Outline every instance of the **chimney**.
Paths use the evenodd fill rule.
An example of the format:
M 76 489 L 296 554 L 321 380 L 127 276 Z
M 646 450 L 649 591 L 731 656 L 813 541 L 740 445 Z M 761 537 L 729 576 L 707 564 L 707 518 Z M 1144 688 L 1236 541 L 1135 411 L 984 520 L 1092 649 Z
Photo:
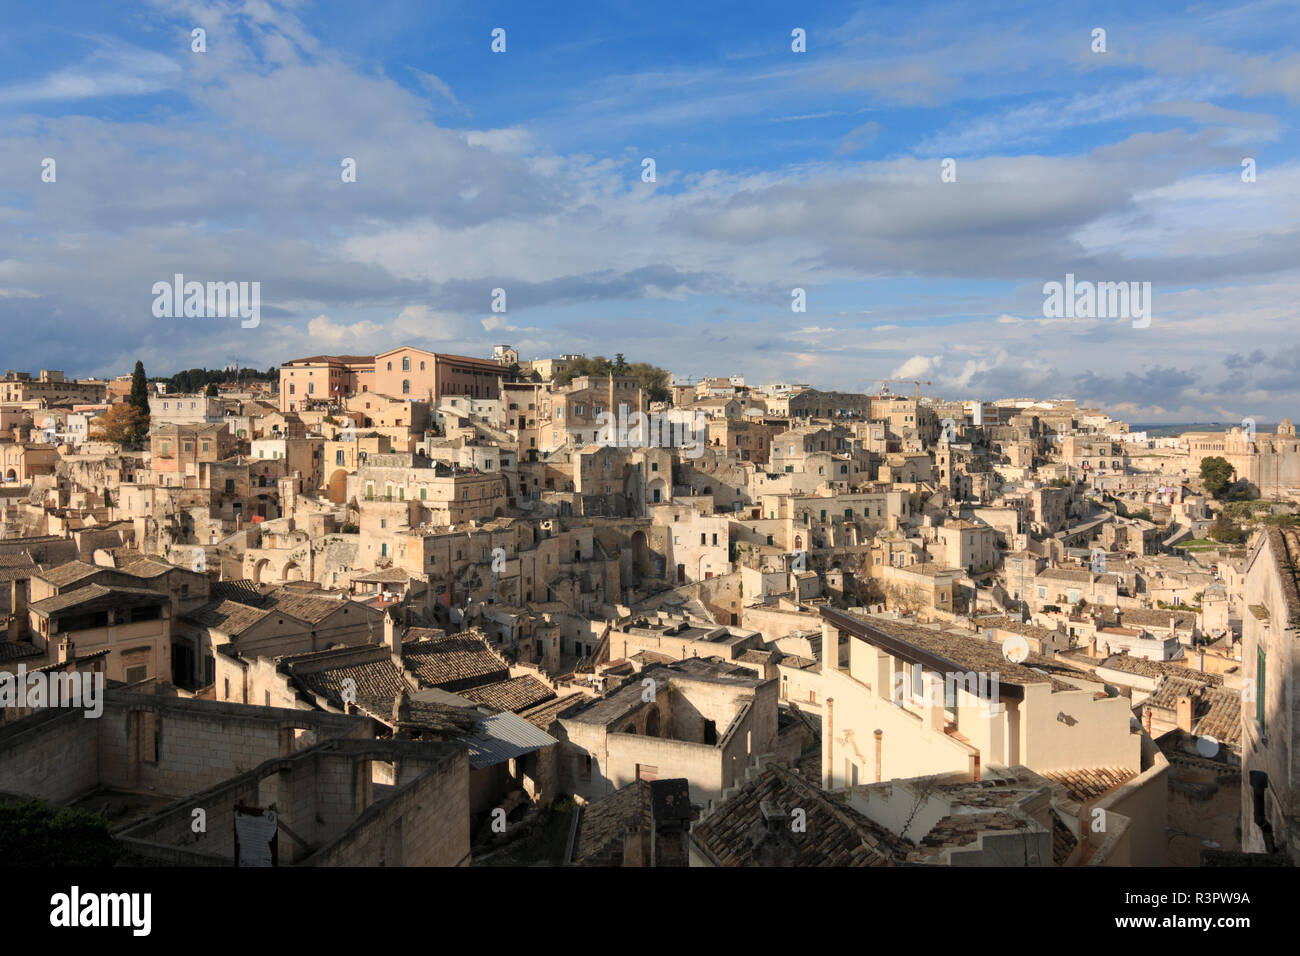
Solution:
M 1146 707 L 1144 710 L 1144 724 L 1147 735 L 1150 736 L 1152 732 L 1152 711 L 1150 707 Z
M 874 730 L 875 745 L 876 769 L 875 782 L 879 783 L 882 779 L 882 757 L 883 731 L 879 729 Z
M 27 626 L 30 579 L 15 579 L 11 583 L 10 603 L 11 611 L 9 634 L 9 640 L 16 641 L 24 634 Z
M 384 641 L 391 653 L 399 657 L 401 653 L 401 641 L 397 629 L 394 615 L 388 611 L 384 611 Z
M 409 721 L 410 715 L 410 693 L 408 687 L 403 687 L 399 693 L 394 699 L 392 713 L 392 717 L 395 737 L 400 733 L 398 724 Z
M 58 663 L 65 663 L 69 661 L 75 661 L 75 647 L 70 637 L 65 634 L 58 644 Z
M 1176 705 L 1177 725 L 1180 729 L 1186 732 L 1191 732 L 1193 728 L 1193 716 L 1194 714 L 1192 697 L 1184 695 L 1179 698 Z
M 765 798 L 760 801 L 759 808 L 766 831 L 770 834 L 779 835 L 783 833 L 788 823 L 788 814 L 770 798 Z

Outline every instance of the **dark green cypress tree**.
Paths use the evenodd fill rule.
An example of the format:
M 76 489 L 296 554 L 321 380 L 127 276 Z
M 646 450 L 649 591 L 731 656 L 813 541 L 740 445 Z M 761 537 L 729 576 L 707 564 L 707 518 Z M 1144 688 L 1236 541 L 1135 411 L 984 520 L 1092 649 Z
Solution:
M 148 387 L 143 362 L 138 360 L 135 365 L 132 378 L 132 385 L 128 400 L 129 404 L 136 408 L 147 418 L 149 414 Z

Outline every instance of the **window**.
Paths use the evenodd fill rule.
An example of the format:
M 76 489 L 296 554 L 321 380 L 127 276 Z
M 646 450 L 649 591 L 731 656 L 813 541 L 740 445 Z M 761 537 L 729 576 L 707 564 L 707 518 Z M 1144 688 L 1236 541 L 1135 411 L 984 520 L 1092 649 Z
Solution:
M 410 370 L 410 360 L 409 356 L 404 356 L 402 359 L 402 371 L 406 372 Z
M 146 680 L 148 676 L 148 667 L 144 664 L 127 667 L 125 670 L 125 683 L 132 684 Z M 150 716 L 156 716 L 151 714 Z
M 1266 652 L 1264 646 L 1258 646 L 1257 651 L 1255 694 L 1256 700 L 1256 719 L 1262 735 L 1266 728 Z

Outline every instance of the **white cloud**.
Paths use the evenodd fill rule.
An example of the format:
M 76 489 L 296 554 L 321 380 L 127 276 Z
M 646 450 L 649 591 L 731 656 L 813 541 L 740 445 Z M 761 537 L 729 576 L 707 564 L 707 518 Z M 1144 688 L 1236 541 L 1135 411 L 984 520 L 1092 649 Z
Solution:
M 903 379 L 917 378 L 928 373 L 942 363 L 942 356 L 935 356 L 914 355 L 894 370 L 888 377 L 892 378 Z

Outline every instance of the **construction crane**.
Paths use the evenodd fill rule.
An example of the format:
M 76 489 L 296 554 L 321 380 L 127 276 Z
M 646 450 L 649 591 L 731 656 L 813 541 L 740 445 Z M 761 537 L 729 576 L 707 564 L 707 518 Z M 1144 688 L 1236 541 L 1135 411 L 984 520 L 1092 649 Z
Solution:
M 928 381 L 916 380 L 893 380 L 885 379 L 880 381 L 882 385 L 887 385 L 891 383 L 898 384 L 914 383 L 915 387 L 915 399 L 919 404 L 919 389 L 922 384 L 929 386 L 932 382 Z

